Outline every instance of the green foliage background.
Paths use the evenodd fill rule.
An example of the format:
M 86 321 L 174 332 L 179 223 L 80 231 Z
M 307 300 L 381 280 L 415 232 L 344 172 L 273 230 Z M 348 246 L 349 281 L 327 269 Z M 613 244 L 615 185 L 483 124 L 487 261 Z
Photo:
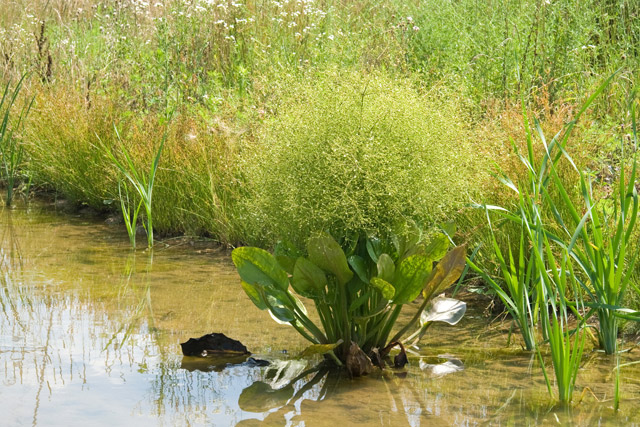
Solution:
M 247 194 L 242 200 L 242 216 L 239 222 L 245 226 L 247 240 L 267 246 L 284 237 L 301 245 L 315 230 L 326 230 L 337 236 L 386 231 L 401 219 L 410 218 L 427 227 L 451 215 L 478 189 L 472 181 L 489 168 L 488 162 L 477 155 L 463 118 L 462 107 L 454 95 L 445 93 L 421 92 L 412 81 L 391 78 L 382 73 L 367 74 L 333 71 L 321 76 L 299 83 L 279 108 L 278 113 L 266 121 L 251 148 L 244 150 L 240 165 Z

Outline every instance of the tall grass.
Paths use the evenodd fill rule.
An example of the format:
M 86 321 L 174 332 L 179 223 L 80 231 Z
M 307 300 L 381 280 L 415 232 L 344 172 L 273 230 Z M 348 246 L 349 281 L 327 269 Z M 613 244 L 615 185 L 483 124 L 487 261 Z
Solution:
M 481 164 L 480 153 L 493 153 L 481 139 L 469 143 L 468 129 L 489 116 L 501 116 L 508 99 L 545 100 L 553 112 L 562 101 L 572 102 L 605 73 L 622 65 L 626 78 L 616 82 L 595 116 L 600 120 L 622 100 L 622 93 L 638 73 L 638 9 L 634 1 L 624 0 L 615 6 L 598 0 L 574 3 L 533 1 L 486 3 L 463 0 L 451 4 L 427 0 L 409 3 L 397 0 L 375 2 L 247 1 L 170 0 L 163 2 L 80 0 L 72 2 L 57 0 L 35 2 L 0 0 L 0 69 L 15 77 L 30 67 L 43 85 L 29 88 L 38 93 L 39 119 L 28 122 L 26 132 L 35 138 L 26 144 L 25 159 L 36 183 L 56 189 L 79 204 L 113 210 L 104 201 L 118 199 L 118 177 L 105 167 L 104 152 L 95 149 L 97 133 L 103 141 L 111 141 L 112 124 L 117 122 L 137 168 L 151 163 L 159 136 L 153 127 L 167 106 L 183 118 L 168 138 L 154 196 L 154 227 L 160 231 L 207 234 L 226 242 L 252 239 L 249 243 L 273 241 L 274 230 L 260 228 L 266 196 L 252 206 L 253 182 L 246 182 L 245 164 L 252 157 L 243 150 L 274 152 L 264 140 L 278 131 L 275 124 L 283 112 L 292 117 L 291 108 L 306 108 L 302 101 L 296 106 L 294 88 L 314 86 L 307 82 L 336 69 L 362 75 L 379 73 L 396 80 L 396 89 L 430 91 L 428 111 L 399 119 L 410 136 L 423 131 L 435 150 L 425 168 L 436 167 L 444 155 L 462 163 L 464 155 Z M 487 191 L 484 176 L 470 183 L 467 167 L 462 167 L 464 184 L 457 183 L 453 171 L 442 181 L 451 191 L 429 200 L 417 196 L 418 179 L 399 172 L 371 176 L 376 191 L 357 200 L 333 195 L 360 222 L 386 222 L 385 215 L 406 215 L 430 220 L 457 208 L 467 187 L 472 191 Z M 307 113 L 321 103 L 329 104 L 342 95 L 333 93 L 336 87 L 319 83 Z M 378 97 L 381 110 L 414 102 L 394 90 Z M 440 176 L 423 176 L 424 188 L 432 188 Z M 291 219 L 292 206 L 286 206 L 282 221 Z M 409 203 L 399 207 L 393 189 Z M 369 205 L 371 216 L 351 207 Z M 307 212 L 313 201 L 310 197 L 299 212 Z M 421 129 L 425 118 L 433 123 L 432 129 Z M 360 94 L 354 93 L 349 107 L 357 104 Z M 397 179 L 397 184 L 374 180 L 380 178 Z M 325 176 L 329 189 L 337 177 Z M 403 137 L 399 133 L 388 138 L 397 142 Z M 491 112 L 486 105 L 501 105 Z M 361 144 L 373 152 L 374 144 Z
M 570 257 L 565 250 L 562 254 L 558 265 L 554 259 L 549 242 L 546 237 L 544 244 L 550 266 L 542 260 L 541 254 L 536 253 L 537 272 L 547 291 L 545 303 L 541 314 L 543 330 L 548 339 L 558 392 L 558 400 L 565 405 L 571 402 L 584 348 L 586 335 L 583 322 L 580 313 L 584 313 L 584 307 Z M 539 349 L 538 354 L 550 395 L 553 395 L 549 378 Z M 578 315 L 578 321 L 573 331 L 569 326 L 570 315 L 571 310 Z M 577 300 L 571 302 L 567 301 L 566 294 L 573 294 Z
M 579 208 L 573 203 L 553 169 L 551 177 L 559 190 L 565 206 L 568 210 L 576 228 L 567 247 L 571 255 L 587 278 L 587 283 L 583 283 L 582 287 L 591 300 L 590 307 L 596 312 L 599 321 L 598 336 L 601 348 L 608 354 L 616 353 L 620 317 L 628 317 L 627 310 L 623 308 L 625 294 L 631 280 L 638 253 L 627 253 L 637 220 L 639 206 L 636 186 L 637 166 L 635 151 L 632 160 L 631 173 L 627 181 L 624 161 L 622 164 L 613 206 L 613 212 L 610 212 L 594 199 L 590 181 L 579 170 L 580 187 L 584 202 L 583 215 L 579 214 Z M 634 143 L 637 147 L 637 135 L 635 123 L 635 104 L 632 105 Z M 566 152 L 562 153 L 571 161 Z M 563 228 L 567 231 L 567 227 L 562 223 Z M 583 244 L 577 245 L 579 239 Z
M 128 190 L 132 211 L 140 200 L 134 187 L 113 163 L 103 146 L 108 146 L 121 161 L 125 162 L 120 146 L 124 146 L 138 172 L 147 174 L 157 152 L 159 143 L 164 137 L 165 122 L 163 117 L 154 113 L 139 115 L 105 97 L 94 97 L 90 109 L 81 94 L 61 91 L 53 88 L 38 93 L 25 134 L 26 167 L 39 187 L 56 191 L 75 205 L 88 205 L 97 210 L 121 212 L 118 183 L 125 198 Z M 246 129 L 230 119 L 222 117 L 195 118 L 179 115 L 166 125 L 167 134 L 162 153 L 161 164 L 156 171 L 152 195 L 154 231 L 164 234 L 185 233 L 191 235 L 206 235 L 224 243 L 234 243 L 241 240 L 240 227 L 232 219 L 237 217 L 237 199 L 240 195 L 239 186 L 238 154 L 242 147 L 238 140 L 247 134 Z M 51 123 L 67 123 L 68 126 L 51 127 Z M 120 143 L 114 131 L 114 122 L 118 128 Z
M 499 264 L 504 284 L 504 289 L 501 283 L 489 275 L 472 261 L 468 259 L 468 264 L 483 277 L 485 281 L 498 296 L 517 325 L 522 336 L 526 350 L 530 351 L 536 349 L 536 333 L 537 313 L 534 306 L 538 278 L 533 268 L 535 264 L 529 245 L 528 232 L 525 239 L 525 223 L 522 224 L 522 230 L 516 258 L 515 259 L 510 245 L 508 251 L 508 257 L 504 256 L 500 247 L 497 242 L 495 234 L 489 215 L 489 209 L 484 206 L 490 226 L 491 238 L 494 252 Z
M 153 213 L 152 209 L 153 191 L 155 180 L 157 170 L 166 139 L 166 132 L 163 137 L 152 160 L 149 172 L 145 174 L 144 172 L 138 170 L 126 148 L 122 143 L 117 128 L 114 128 L 124 160 L 118 159 L 111 149 L 107 148 L 107 153 L 112 162 L 126 178 L 135 189 L 145 210 L 145 228 L 147 235 L 148 247 L 153 248 Z M 129 220 L 129 207 L 123 209 L 123 213 L 132 245 L 135 249 L 135 218 L 137 218 L 139 207 L 134 211 L 133 220 Z M 124 203 L 121 197 L 121 206 L 125 208 Z
M 13 193 L 19 169 L 22 165 L 24 150 L 16 131 L 21 132 L 33 101 L 27 101 L 21 109 L 17 113 L 17 119 L 14 117 L 16 112 L 14 107 L 18 99 L 22 85 L 28 74 L 24 74 L 20 79 L 14 88 L 11 88 L 11 81 L 7 82 L 5 89 L 0 100 L 0 167 L 2 168 L 0 178 L 6 186 L 7 194 L 5 202 L 7 206 L 11 205 L 13 198 Z
M 404 6 L 405 16 L 410 15 L 419 30 L 408 42 L 410 63 L 425 74 L 425 78 L 442 77 L 452 70 L 464 77 L 465 87 L 473 98 L 481 102 L 491 97 L 518 99 L 522 95 L 528 96 L 546 92 L 551 103 L 588 89 L 587 85 L 621 67 L 629 67 L 629 75 L 637 74 L 640 39 L 640 6 L 633 0 L 608 1 L 590 0 L 575 2 L 518 1 L 478 2 L 471 0 L 462 0 L 454 3 L 445 3 L 434 1 L 409 2 Z M 615 96 L 612 100 L 602 99 L 603 104 L 617 101 Z M 624 96 L 624 88 L 617 96 Z
M 47 82 L 81 88 L 91 95 L 104 92 L 142 108 L 162 108 L 163 102 L 156 89 L 163 86 L 164 77 L 161 64 L 168 60 L 171 65 L 170 81 L 176 92 L 173 104 L 218 109 L 228 95 L 238 99 L 270 97 L 278 75 L 312 72 L 333 66 L 362 69 L 382 69 L 403 74 L 417 72 L 428 85 L 453 79 L 458 89 L 478 102 L 547 93 L 551 103 L 586 91 L 595 80 L 623 66 L 631 77 L 639 71 L 640 8 L 634 0 L 566 2 L 519 1 L 479 2 L 471 0 L 443 3 L 437 0 L 321 3 L 308 0 L 263 2 L 256 0 L 236 1 L 174 0 L 154 3 L 129 0 L 113 3 L 98 0 L 21 2 L 2 0 L 0 7 L 6 11 L 0 24 L 0 66 L 10 73 L 35 65 Z M 604 107 L 617 103 L 624 87 L 613 97 L 602 100 Z

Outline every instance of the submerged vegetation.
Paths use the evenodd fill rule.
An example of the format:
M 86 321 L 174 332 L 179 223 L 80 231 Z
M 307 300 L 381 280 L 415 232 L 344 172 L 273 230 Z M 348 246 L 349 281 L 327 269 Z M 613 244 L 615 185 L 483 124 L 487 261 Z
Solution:
M 33 183 L 41 191 L 54 191 L 79 205 L 122 214 L 132 247 L 140 224 L 146 229 L 149 248 L 157 235 L 203 234 L 236 249 L 232 255 L 250 299 L 280 322 L 289 323 L 316 346 L 312 352 L 327 352 L 346 363 L 353 343 L 370 355 L 419 338 L 436 317 L 433 298 L 456 280 L 462 268 L 458 258 L 468 245 L 476 248 L 469 264 L 484 281 L 474 290 L 501 300 L 522 335 L 524 350 L 536 351 L 542 364 L 549 347 L 561 402 L 570 403 L 590 329 L 596 329 L 599 345 L 607 354 L 616 354 L 621 320 L 637 320 L 640 306 L 636 176 L 638 81 L 640 74 L 640 2 L 629 0 L 457 2 L 395 0 L 343 2 L 303 0 L 260 1 L 201 0 L 125 1 L 0 0 L 0 82 L 5 89 L 0 106 L 0 181 L 7 189 L 7 203 Z M 393 230 L 398 223 L 416 225 L 411 230 L 429 230 L 453 219 L 458 231 L 447 236 Z M 402 307 L 421 297 L 418 309 L 407 325 L 394 326 Z M 315 303 L 318 319 L 312 318 L 291 290 Z M 502 186 L 490 176 L 494 163 Z M 459 245 L 446 255 L 450 242 Z

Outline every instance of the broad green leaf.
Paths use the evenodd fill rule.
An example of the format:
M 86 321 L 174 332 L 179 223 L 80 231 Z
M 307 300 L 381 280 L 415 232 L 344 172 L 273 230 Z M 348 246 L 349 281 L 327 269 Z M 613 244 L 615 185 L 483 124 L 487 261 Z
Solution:
M 274 249 L 273 254 L 276 259 L 283 269 L 289 274 L 293 274 L 293 269 L 297 258 L 303 255 L 291 242 L 287 241 L 280 241 L 276 243 Z
M 388 282 L 392 281 L 395 273 L 395 264 L 391 257 L 387 254 L 383 253 L 378 257 L 377 265 L 378 277 Z
M 309 316 L 306 308 L 301 300 L 294 294 L 290 294 L 291 297 L 296 308 L 298 308 L 305 316 Z M 292 308 L 290 304 L 289 306 L 291 308 Z
M 366 248 L 370 258 L 375 262 L 378 263 L 378 258 L 382 252 L 382 245 L 380 240 L 376 237 L 369 237 L 366 242 Z
M 286 291 L 281 290 L 272 286 L 267 287 L 257 284 L 254 288 L 259 294 L 271 316 L 277 323 L 284 324 L 288 324 L 295 320 L 294 310 L 296 305 L 300 306 L 301 304 L 295 297 L 295 296 Z M 295 301 L 293 303 L 291 299 Z
M 271 295 L 267 295 L 266 304 L 269 309 L 271 316 L 277 323 L 284 324 L 288 324 L 295 320 L 295 317 L 292 310 L 284 305 L 280 300 L 275 297 Z
M 296 259 L 288 256 L 282 255 L 275 255 L 275 258 L 278 263 L 281 267 L 283 269 L 289 274 L 293 274 L 294 267 L 296 262 Z
M 385 280 L 379 277 L 372 278 L 370 283 L 372 287 L 379 291 L 385 299 L 389 300 L 393 299 L 396 292 L 395 287 Z
M 466 245 L 461 245 L 448 252 L 436 266 L 431 273 L 424 288 L 423 295 L 425 299 L 429 299 L 441 293 L 454 283 L 460 276 L 464 268 L 466 261 Z
M 433 262 L 431 258 L 420 254 L 416 254 L 404 259 L 397 268 L 393 283 L 396 290 L 393 302 L 397 304 L 403 304 L 413 301 L 420 293 L 423 288 L 427 278 L 431 272 Z
M 456 225 L 454 221 L 449 221 L 445 223 L 440 225 L 440 227 L 443 231 L 446 234 L 451 237 L 456 233 Z
M 353 255 L 348 258 L 349 264 L 353 270 L 357 274 L 361 281 L 368 284 L 369 283 L 368 270 L 364 259 L 357 255 Z
M 398 258 L 402 259 L 416 253 L 416 247 L 421 238 L 421 230 L 414 221 L 408 221 L 406 222 L 398 223 L 394 228 L 391 238 L 393 244 L 398 254 Z
M 262 249 L 253 247 L 240 247 L 233 250 L 232 255 L 232 259 L 242 280 L 252 285 L 256 284 L 271 287 L 285 291 L 288 289 L 288 278 L 287 274 L 272 255 L 268 252 Z
M 325 233 L 311 238 L 310 238 L 307 245 L 307 248 L 310 261 L 324 270 L 333 274 L 341 285 L 345 285 L 353 276 L 353 272 L 349 268 L 346 257 L 341 247 L 332 237 Z
M 267 307 L 259 292 L 254 285 L 252 285 L 244 281 L 241 281 L 241 285 L 247 295 L 254 304 L 261 310 L 265 310 Z
M 293 271 L 293 275 L 291 281 L 291 285 L 296 292 L 301 295 L 308 298 L 316 298 L 322 295 L 323 292 L 327 283 L 327 279 L 324 271 L 315 265 L 315 264 L 303 257 L 299 257 L 296 262 Z
M 443 258 L 447 252 L 449 245 L 449 240 L 445 234 L 441 233 L 436 233 L 431 239 L 425 248 L 424 254 L 429 257 L 430 257 L 432 261 L 437 261 Z
M 330 344 L 313 344 L 309 346 L 304 350 L 303 350 L 298 357 L 301 358 L 308 357 L 314 355 L 320 355 L 325 354 L 333 350 L 339 346 L 343 341 L 341 338 L 338 342 Z

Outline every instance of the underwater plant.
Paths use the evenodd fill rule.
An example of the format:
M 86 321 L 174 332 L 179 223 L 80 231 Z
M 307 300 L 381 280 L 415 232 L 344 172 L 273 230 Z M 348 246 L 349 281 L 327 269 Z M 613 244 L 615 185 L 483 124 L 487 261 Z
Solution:
M 304 254 L 289 244 L 278 244 L 273 254 L 256 247 L 239 247 L 233 251 L 232 258 L 242 280 L 242 287 L 255 305 L 262 310 L 266 309 L 277 322 L 291 325 L 303 336 L 313 344 L 306 353 L 328 353 L 339 364 L 353 365 L 354 359 L 371 366 L 363 356 L 363 352 L 379 366 L 384 366 L 383 361 L 393 347 L 399 346 L 402 353 L 395 358 L 394 365 L 403 365 L 404 350 L 402 338 L 410 330 L 418 326 L 411 339 L 421 336 L 433 321 L 444 321 L 455 325 L 466 311 L 466 304 L 429 304 L 458 279 L 465 265 L 466 246 L 458 246 L 448 252 L 449 238 L 443 233 L 434 233 L 430 239 L 423 239 L 420 229 L 413 224 L 398 233 L 390 233 L 389 238 L 361 237 L 352 241 L 345 239 L 343 246 L 327 233 L 316 234 L 308 240 Z M 416 313 L 406 325 L 392 336 L 392 330 L 404 306 L 416 300 L 421 294 L 423 299 Z M 321 325 L 316 325 L 310 318 L 303 303 L 295 294 L 313 301 Z M 356 374 L 367 373 L 367 367 L 355 370 Z

